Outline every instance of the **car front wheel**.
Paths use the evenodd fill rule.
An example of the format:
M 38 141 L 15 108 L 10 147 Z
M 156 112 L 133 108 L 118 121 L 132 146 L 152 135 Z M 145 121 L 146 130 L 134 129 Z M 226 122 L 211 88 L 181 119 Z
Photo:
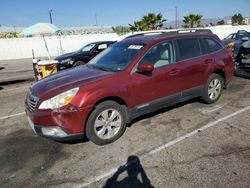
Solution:
M 93 142 L 98 145 L 103 145 L 108 144 L 118 139 L 122 135 L 125 130 L 126 126 L 126 110 L 124 106 L 117 103 L 113 101 L 105 101 L 96 106 L 96 107 L 90 115 L 87 122 L 86 129 L 86 137 Z
M 86 64 L 86 63 L 82 61 L 78 61 L 74 63 L 74 67 L 78 66 L 82 66 Z

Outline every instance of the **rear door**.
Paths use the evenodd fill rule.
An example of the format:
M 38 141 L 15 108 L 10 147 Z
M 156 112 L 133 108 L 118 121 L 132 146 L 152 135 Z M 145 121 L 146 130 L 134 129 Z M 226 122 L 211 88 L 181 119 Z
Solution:
M 182 38 L 180 39 L 175 40 L 175 47 L 177 55 L 177 63 L 180 67 L 180 81 L 181 79 L 180 85 L 182 92 L 182 98 L 188 98 L 193 96 L 200 95 L 200 94 L 202 90 L 202 85 L 204 85 L 204 75 L 206 71 L 208 64 L 212 62 L 214 60 L 210 58 L 206 59 L 202 51 L 201 45 L 199 39 L 200 38 Z

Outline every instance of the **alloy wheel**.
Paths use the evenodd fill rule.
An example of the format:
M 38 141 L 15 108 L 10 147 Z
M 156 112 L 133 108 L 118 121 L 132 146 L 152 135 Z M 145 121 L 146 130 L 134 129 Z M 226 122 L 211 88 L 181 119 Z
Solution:
M 208 95 L 211 100 L 216 100 L 219 96 L 221 92 L 222 88 L 222 85 L 220 80 L 216 78 L 217 79 L 213 79 L 210 83 L 208 89 Z
M 112 139 L 119 131 L 122 125 L 122 119 L 121 115 L 117 110 L 113 109 L 106 109 L 99 114 L 95 120 L 94 125 L 94 130 L 97 136 L 101 139 Z

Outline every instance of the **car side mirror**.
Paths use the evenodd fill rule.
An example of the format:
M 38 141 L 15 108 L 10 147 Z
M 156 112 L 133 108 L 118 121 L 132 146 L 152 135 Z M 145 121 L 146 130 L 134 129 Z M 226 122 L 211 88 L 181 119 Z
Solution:
M 139 64 L 137 68 L 137 72 L 151 72 L 155 69 L 154 68 L 153 64 L 149 63 L 141 63 L 143 64 Z

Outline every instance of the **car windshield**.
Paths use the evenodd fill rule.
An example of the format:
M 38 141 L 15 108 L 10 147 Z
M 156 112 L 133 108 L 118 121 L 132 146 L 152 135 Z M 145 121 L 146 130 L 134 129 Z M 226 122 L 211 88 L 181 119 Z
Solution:
M 225 39 L 233 39 L 235 37 L 232 37 L 236 34 L 234 33 L 232 34 L 231 34 L 224 38 Z
M 90 43 L 92 44 L 88 44 L 78 50 L 82 52 L 87 52 L 91 50 L 91 48 L 92 50 L 95 45 L 94 43 Z
M 121 43 L 121 44 L 112 45 L 112 46 L 108 48 L 102 53 L 91 61 L 87 66 L 91 68 L 95 68 L 100 69 L 107 71 L 121 71 L 125 69 L 132 61 L 141 50 L 143 49 L 144 45 L 139 44 L 141 45 L 135 44 L 137 45 L 125 44 Z

